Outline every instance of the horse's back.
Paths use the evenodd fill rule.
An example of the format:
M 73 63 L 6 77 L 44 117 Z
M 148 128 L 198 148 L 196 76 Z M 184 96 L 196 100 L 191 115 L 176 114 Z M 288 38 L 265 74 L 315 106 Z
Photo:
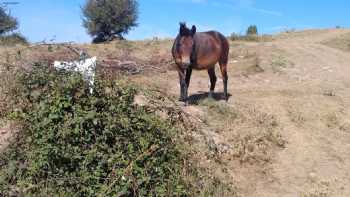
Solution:
M 225 64 L 227 64 L 228 58 L 229 49 L 229 45 L 228 41 L 225 36 L 220 33 L 221 32 L 213 31 L 206 31 L 208 32 L 204 32 L 196 33 L 196 39 L 197 51 L 201 57 L 198 58 L 204 58 L 206 55 L 208 58 L 207 54 L 211 54 L 212 55 L 208 55 L 212 57 L 210 62 L 214 61 Z M 213 55 L 214 56 L 216 56 L 215 61 Z M 200 55 L 202 52 L 203 56 Z M 201 62 L 200 59 L 199 62 Z

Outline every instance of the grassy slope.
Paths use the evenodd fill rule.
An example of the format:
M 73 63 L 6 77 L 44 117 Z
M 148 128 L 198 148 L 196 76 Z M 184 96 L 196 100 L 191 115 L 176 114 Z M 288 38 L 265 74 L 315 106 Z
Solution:
M 191 142 L 197 153 L 194 158 L 209 174 L 237 187 L 242 196 L 253 196 L 258 194 L 262 196 L 345 196 L 350 195 L 350 191 L 343 186 L 350 181 L 350 177 L 344 173 L 350 170 L 348 152 L 346 147 L 349 132 L 348 90 L 350 83 L 344 74 L 349 54 L 318 44 L 323 43 L 334 48 L 346 49 L 348 35 L 347 30 L 311 30 L 302 32 L 288 33 L 279 35 L 271 42 L 231 42 L 231 48 L 229 69 L 230 83 L 230 91 L 233 95 L 229 102 L 205 100 L 208 84 L 207 72 L 194 72 L 190 90 L 194 105 L 180 109 L 191 115 L 198 125 L 198 130 L 191 133 Z M 115 42 L 107 44 L 77 46 L 102 59 L 132 60 L 140 64 L 158 66 L 165 73 L 153 69 L 140 75 L 129 77 L 133 81 L 143 87 L 157 89 L 175 99 L 178 95 L 177 73 L 169 68 L 171 41 L 150 40 L 139 42 Z M 35 60 L 39 58 L 50 59 L 60 57 L 67 58 L 66 49 L 56 47 L 52 50 L 45 45 L 34 50 L 23 51 L 21 55 L 27 59 Z M 217 90 L 222 91 L 222 83 L 218 80 Z M 15 49 L 5 49 L 15 54 Z M 166 105 L 175 105 L 173 102 Z

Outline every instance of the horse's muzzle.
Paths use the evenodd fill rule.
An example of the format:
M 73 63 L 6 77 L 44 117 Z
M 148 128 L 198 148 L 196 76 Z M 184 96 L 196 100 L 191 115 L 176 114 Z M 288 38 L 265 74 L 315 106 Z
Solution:
M 183 58 L 181 62 L 182 63 L 182 67 L 186 69 L 191 65 L 191 61 L 190 58 Z
M 191 65 L 191 63 L 183 63 L 182 66 L 183 69 L 188 69 Z

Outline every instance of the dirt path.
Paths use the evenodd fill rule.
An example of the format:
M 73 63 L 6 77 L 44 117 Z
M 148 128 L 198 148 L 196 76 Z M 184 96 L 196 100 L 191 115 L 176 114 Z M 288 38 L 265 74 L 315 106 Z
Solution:
M 231 60 L 230 69 L 229 91 L 233 95 L 227 105 L 235 109 L 246 106 L 255 110 L 247 110 L 250 117 L 257 111 L 276 117 L 278 121 L 280 133 L 287 142 L 284 149 L 274 148 L 271 159 L 262 165 L 254 163 L 241 163 L 229 156 L 221 158 L 222 164 L 212 163 L 212 168 L 225 167 L 226 177 L 231 178 L 242 196 L 273 197 L 320 196 L 338 196 L 345 197 L 350 196 L 350 68 L 350 53 L 345 52 L 322 45 L 321 42 L 350 32 L 349 30 L 312 30 L 281 36 L 272 42 L 253 45 L 261 59 L 261 65 L 266 72 L 248 76 L 243 76 L 234 72 L 236 60 Z M 234 140 L 232 136 L 236 136 L 237 127 L 242 127 L 240 132 L 246 132 L 253 128 L 249 123 L 243 124 L 232 121 L 229 129 L 211 127 L 212 132 L 222 136 L 221 143 L 230 145 Z M 208 90 L 208 74 L 204 72 L 194 72 L 191 82 L 190 93 L 200 95 Z M 170 72 L 161 76 L 157 84 L 164 88 L 171 94 L 178 95 L 179 90 L 176 72 Z M 202 106 L 192 106 L 188 109 L 203 110 Z M 217 91 L 222 91 L 222 83 L 218 82 Z M 280 68 L 280 72 L 273 71 Z M 233 46 L 230 50 L 236 50 Z
M 266 196 L 295 196 L 302 195 L 309 196 L 313 195 L 320 196 L 350 196 L 350 190 L 349 186 L 350 180 L 350 144 L 349 115 L 350 93 L 348 85 L 350 81 L 349 72 L 350 54 L 320 44 L 319 42 L 342 34 L 344 31 L 330 31 L 318 34 L 314 33 L 304 37 L 280 41 L 275 44 L 286 53 L 286 57 L 294 63 L 294 67 L 287 72 L 288 78 L 300 79 L 301 83 L 287 87 L 283 80 L 290 81 L 282 77 L 278 83 L 282 85 L 280 90 L 301 92 L 291 96 L 285 96 L 276 94 L 265 100 L 264 106 L 273 105 L 284 126 L 284 136 L 288 141 L 286 148 L 278 153 L 272 163 L 272 170 L 273 182 L 267 183 L 262 183 L 262 187 L 257 189 L 251 196 L 257 196 L 262 193 Z

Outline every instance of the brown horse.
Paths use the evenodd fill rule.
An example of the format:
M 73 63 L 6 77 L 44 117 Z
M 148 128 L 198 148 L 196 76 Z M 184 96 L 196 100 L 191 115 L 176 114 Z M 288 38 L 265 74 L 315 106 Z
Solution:
M 221 33 L 214 31 L 196 33 L 196 26 L 192 26 L 192 29 L 187 28 L 185 23 L 180 23 L 180 28 L 179 33 L 174 42 L 172 50 L 172 54 L 177 66 L 176 66 L 179 74 L 181 91 L 180 100 L 187 102 L 188 94 L 188 89 L 192 72 L 193 69 L 200 70 L 208 70 L 211 85 L 209 95 L 212 98 L 217 79 L 215 72 L 215 65 L 219 63 L 223 79 L 224 89 L 224 94 L 226 101 L 228 100 L 227 85 L 228 79 L 227 68 L 229 49 L 229 44 L 226 38 Z

